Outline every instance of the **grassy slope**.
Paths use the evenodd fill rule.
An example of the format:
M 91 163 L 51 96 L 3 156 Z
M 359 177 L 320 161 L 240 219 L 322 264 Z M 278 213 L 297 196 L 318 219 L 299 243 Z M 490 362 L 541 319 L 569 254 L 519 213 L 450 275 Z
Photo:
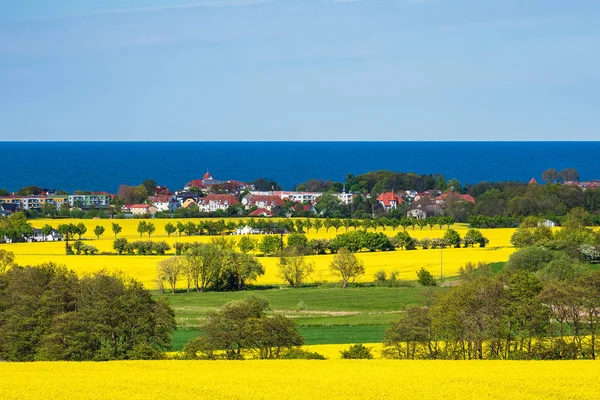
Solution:
M 168 298 L 170 303 L 175 310 L 179 328 L 173 336 L 173 350 L 179 350 L 187 340 L 198 335 L 200 326 L 204 321 L 208 312 L 216 310 L 228 301 L 241 299 L 250 293 L 259 295 L 268 299 L 273 311 L 294 318 L 306 340 L 306 344 L 363 343 L 380 342 L 383 338 L 383 333 L 388 324 L 398 318 L 398 313 L 410 305 L 423 304 L 425 289 L 419 287 L 413 288 L 358 287 L 345 289 L 334 288 L 273 289 L 260 291 L 223 293 L 198 293 L 167 295 L 156 294 Z

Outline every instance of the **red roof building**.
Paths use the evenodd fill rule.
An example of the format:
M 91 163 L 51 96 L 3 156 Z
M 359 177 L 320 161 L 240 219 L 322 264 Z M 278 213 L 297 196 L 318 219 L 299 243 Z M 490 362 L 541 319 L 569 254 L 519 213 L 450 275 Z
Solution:
M 249 216 L 253 216 L 268 217 L 272 217 L 273 215 L 273 213 L 269 210 L 262 208 L 260 208 L 250 213 Z
M 239 203 L 235 196 L 228 194 L 210 194 L 205 197 L 200 198 L 198 201 L 198 206 L 200 211 L 207 212 L 213 212 L 217 210 L 225 210 L 231 206 Z
M 376 200 L 387 210 L 391 209 L 395 209 L 400 206 L 404 203 L 404 201 L 401 196 L 393 192 L 388 192 L 380 194 Z
M 284 200 L 280 197 L 276 195 L 247 195 L 242 199 L 242 203 L 245 207 L 247 209 L 254 207 L 261 209 L 266 209 L 270 211 L 275 207 L 280 206 L 284 206 L 285 204 Z
M 530 185 L 536 185 L 539 183 L 535 180 L 536 179 L 532 177 L 530 181 L 527 183 Z
M 436 203 L 440 204 L 445 203 L 450 200 L 455 201 L 463 201 L 475 204 L 475 200 L 471 195 L 467 194 L 461 194 L 454 192 L 449 192 L 441 195 L 436 198 Z

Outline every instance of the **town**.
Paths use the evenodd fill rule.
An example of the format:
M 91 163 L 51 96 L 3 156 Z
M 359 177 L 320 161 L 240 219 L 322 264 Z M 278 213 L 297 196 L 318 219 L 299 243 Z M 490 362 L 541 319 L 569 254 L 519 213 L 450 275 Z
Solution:
M 289 191 L 281 190 L 256 190 L 255 185 L 235 180 L 217 180 L 207 171 L 202 178 L 190 181 L 180 190 L 172 191 L 167 187 L 155 186 L 144 202 L 121 204 L 120 199 L 128 197 L 102 192 L 88 192 L 72 194 L 60 193 L 55 189 L 39 188 L 40 194 L 0 196 L 0 216 L 6 216 L 19 211 L 29 211 L 30 213 L 53 214 L 62 210 L 103 210 L 128 217 L 153 216 L 159 213 L 171 214 L 180 209 L 194 209 L 199 212 L 208 214 L 235 208 L 239 211 L 236 215 L 246 215 L 254 217 L 270 217 L 274 216 L 289 217 L 296 211 L 308 216 L 318 216 L 317 207 L 324 195 L 333 197 L 339 204 L 348 205 L 352 204 L 358 195 L 368 199 L 372 196 L 368 193 L 332 192 Z M 451 188 L 446 192 L 439 190 L 428 190 L 421 192 L 414 190 L 390 191 L 380 193 L 374 200 L 379 214 L 405 206 L 410 207 L 405 216 L 418 219 L 444 214 L 444 205 L 449 201 L 463 201 L 475 204 L 475 199 L 467 194 L 460 194 Z

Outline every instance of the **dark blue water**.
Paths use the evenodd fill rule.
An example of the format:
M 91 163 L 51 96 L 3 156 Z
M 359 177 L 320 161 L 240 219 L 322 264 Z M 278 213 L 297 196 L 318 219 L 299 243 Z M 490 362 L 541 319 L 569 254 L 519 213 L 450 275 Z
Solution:
M 190 180 L 201 178 L 208 168 L 215 179 L 249 181 L 262 177 L 278 181 L 285 189 L 311 178 L 343 181 L 348 173 L 358 174 L 379 169 L 427 174 L 441 172 L 447 179 L 456 178 L 463 183 L 509 180 L 527 181 L 532 177 L 540 180 L 541 173 L 548 168 L 576 168 L 582 179 L 600 178 L 600 142 L 165 142 L 84 142 L 0 142 L 0 187 L 13 191 L 28 185 L 68 190 L 91 190 L 116 192 L 120 184 L 138 184 L 149 177 L 173 189 L 180 188 Z

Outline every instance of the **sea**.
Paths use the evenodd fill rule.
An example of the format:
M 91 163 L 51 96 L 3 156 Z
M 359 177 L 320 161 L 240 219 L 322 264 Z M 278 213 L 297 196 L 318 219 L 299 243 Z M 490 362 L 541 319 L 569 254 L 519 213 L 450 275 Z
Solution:
M 0 142 L 0 187 L 13 191 L 28 185 L 72 191 L 78 190 L 116 192 L 120 184 L 137 185 L 149 178 L 172 189 L 179 189 L 192 179 L 201 179 L 207 170 L 215 179 L 226 180 L 250 181 L 263 177 L 275 181 L 288 190 L 309 179 L 323 179 L 343 182 L 347 174 L 359 174 L 377 170 L 386 170 L 424 174 L 443 174 L 447 179 L 456 178 L 463 184 L 485 181 L 529 181 L 532 177 L 541 182 L 541 173 L 548 168 L 576 168 L 582 180 L 600 179 L 600 142 Z

